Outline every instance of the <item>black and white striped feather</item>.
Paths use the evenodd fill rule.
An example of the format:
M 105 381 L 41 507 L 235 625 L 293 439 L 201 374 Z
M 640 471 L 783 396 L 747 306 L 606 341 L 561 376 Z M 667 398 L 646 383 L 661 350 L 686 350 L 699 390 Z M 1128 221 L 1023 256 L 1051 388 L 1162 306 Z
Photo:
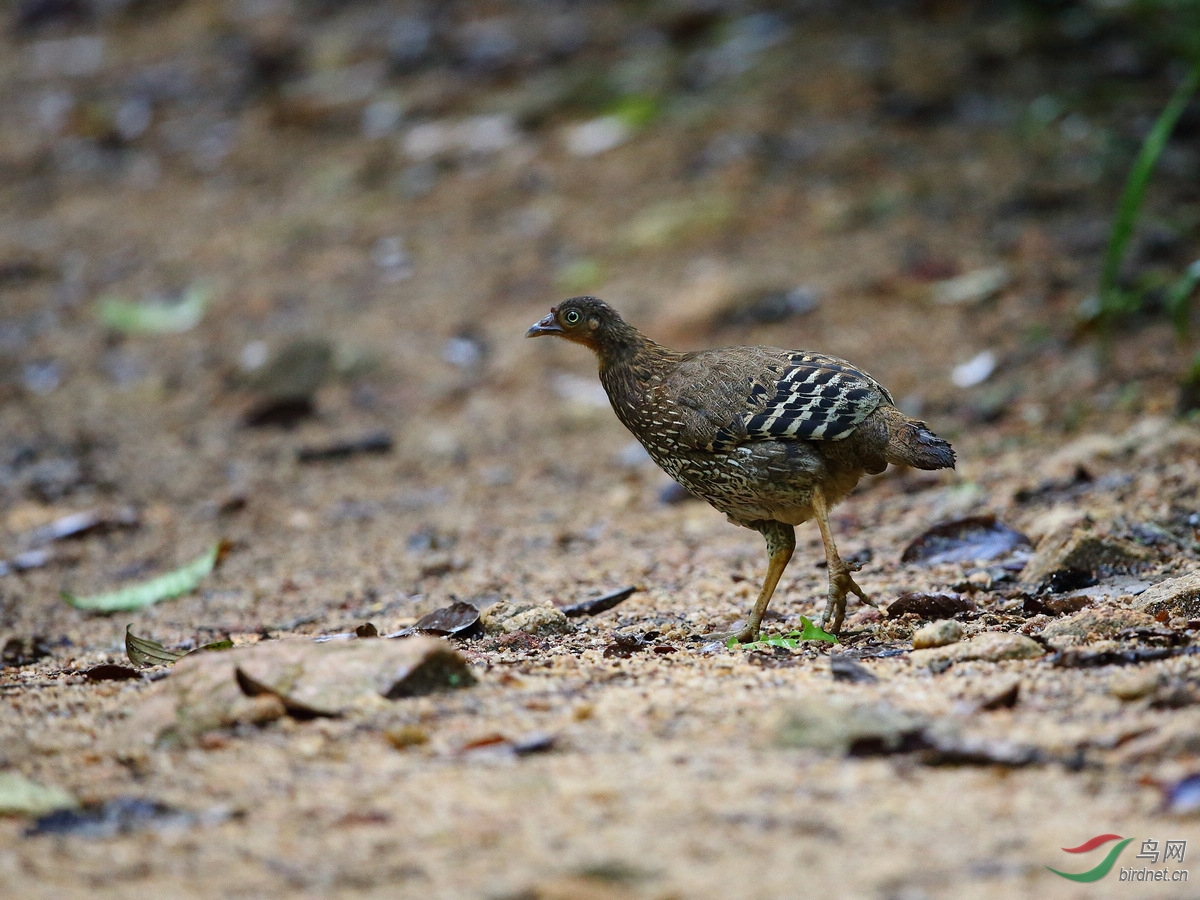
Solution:
M 881 402 L 893 403 L 891 395 L 872 378 L 845 361 L 837 358 L 809 352 L 788 353 L 786 364 L 769 366 L 763 377 L 751 377 L 745 412 L 715 432 L 707 448 L 716 451 L 725 450 L 742 443 L 764 440 L 810 440 L 837 441 L 848 437 L 866 417 L 878 408 Z

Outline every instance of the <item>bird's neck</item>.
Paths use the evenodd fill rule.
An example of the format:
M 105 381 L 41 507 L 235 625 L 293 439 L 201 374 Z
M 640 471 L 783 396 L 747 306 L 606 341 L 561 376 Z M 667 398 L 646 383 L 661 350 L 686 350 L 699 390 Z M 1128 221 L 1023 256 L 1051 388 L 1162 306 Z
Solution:
M 681 356 L 631 329 L 635 337 L 626 342 L 607 345 L 603 351 L 597 349 L 600 380 L 620 421 L 637 434 L 639 425 L 636 419 L 654 383 L 667 375 Z
M 621 323 L 624 327 L 610 331 L 595 346 L 601 378 L 606 381 L 610 379 L 644 381 L 677 359 L 680 355 L 656 343 L 631 326 Z

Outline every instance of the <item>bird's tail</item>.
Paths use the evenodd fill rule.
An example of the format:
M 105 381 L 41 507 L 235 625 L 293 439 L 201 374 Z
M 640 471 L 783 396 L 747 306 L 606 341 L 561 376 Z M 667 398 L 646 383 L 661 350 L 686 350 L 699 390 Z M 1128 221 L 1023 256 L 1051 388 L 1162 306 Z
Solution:
M 956 460 L 954 451 L 950 444 L 930 431 L 925 423 L 910 418 L 894 408 L 887 408 L 885 413 L 889 435 L 885 451 L 885 457 L 889 463 L 906 465 L 925 470 L 954 468 Z

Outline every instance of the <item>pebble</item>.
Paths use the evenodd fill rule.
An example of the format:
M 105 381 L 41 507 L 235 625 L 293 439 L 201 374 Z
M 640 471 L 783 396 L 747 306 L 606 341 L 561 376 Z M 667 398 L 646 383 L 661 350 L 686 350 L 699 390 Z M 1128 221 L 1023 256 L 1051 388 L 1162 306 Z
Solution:
M 408 157 L 417 163 L 451 157 L 483 157 L 498 153 L 516 145 L 521 137 L 516 122 L 511 115 L 499 113 L 474 116 L 452 122 L 426 122 L 412 127 L 402 139 L 402 148 Z
M 575 156 L 584 157 L 596 156 L 613 149 L 628 141 L 633 133 L 632 128 L 620 117 L 613 115 L 596 118 L 580 124 L 571 126 L 564 131 L 564 143 L 568 152 Z
M 567 632 L 573 629 L 562 611 L 553 605 L 511 601 L 499 601 L 481 611 L 480 621 L 487 634 L 506 634 L 520 632 L 532 635 Z
M 913 649 L 925 649 L 945 646 L 956 643 L 962 640 L 964 632 L 961 624 L 953 619 L 945 619 L 930 623 L 913 634 Z
M 105 39 L 93 36 L 79 36 L 66 38 L 39 40 L 28 48 L 30 68 L 36 78 L 71 77 L 83 77 L 96 74 L 104 64 L 106 52 Z
M 1111 695 L 1123 701 L 1134 701 L 1153 694 L 1157 689 L 1160 683 L 1160 676 L 1158 670 L 1143 668 L 1137 668 L 1127 671 L 1119 671 L 1111 677 L 1108 683 L 1108 690 Z
M 992 350 L 984 350 L 965 362 L 954 367 L 951 373 L 951 381 L 956 387 L 963 388 L 972 387 L 983 383 L 993 374 L 998 360 Z

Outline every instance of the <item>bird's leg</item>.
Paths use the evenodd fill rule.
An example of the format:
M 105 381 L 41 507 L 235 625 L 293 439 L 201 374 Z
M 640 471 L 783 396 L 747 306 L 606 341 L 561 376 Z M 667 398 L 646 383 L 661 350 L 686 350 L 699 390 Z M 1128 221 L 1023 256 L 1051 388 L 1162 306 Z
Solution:
M 739 643 L 753 642 L 757 639 L 761 623 L 777 585 L 793 553 L 795 546 L 795 531 L 794 526 L 775 521 L 763 520 L 753 526 L 764 536 L 767 545 L 768 559 L 768 568 L 762 587 L 745 625 L 735 636 Z
M 874 605 L 853 579 L 851 573 L 861 568 L 859 564 L 849 565 L 839 556 L 828 520 L 828 506 L 821 487 L 815 486 L 813 493 L 812 507 L 820 530 L 826 555 L 829 577 L 828 600 L 819 625 L 825 629 L 832 619 L 832 625 L 827 630 L 834 634 L 840 633 L 845 613 L 847 592 L 852 592 L 865 602 Z
M 737 632 L 706 634 L 707 639 L 725 641 L 733 637 L 740 643 L 749 643 L 757 640 L 760 625 L 776 587 L 793 553 L 795 546 L 795 531 L 793 526 L 775 521 L 761 520 L 750 525 L 763 535 L 766 541 L 769 560 L 766 576 L 758 597 L 744 627 Z

